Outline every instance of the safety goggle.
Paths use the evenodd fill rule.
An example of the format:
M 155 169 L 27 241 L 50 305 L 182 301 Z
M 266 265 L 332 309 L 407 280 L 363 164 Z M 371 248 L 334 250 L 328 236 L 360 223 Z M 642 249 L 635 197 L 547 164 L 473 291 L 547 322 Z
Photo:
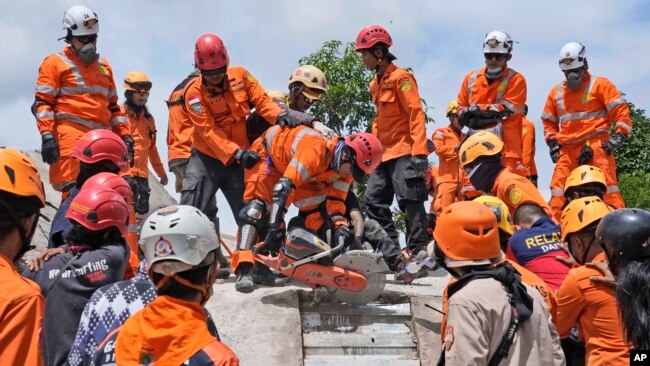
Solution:
M 221 67 L 221 68 L 209 70 L 201 70 L 201 74 L 204 76 L 211 77 L 223 74 L 225 74 L 226 71 L 226 67 Z
M 507 58 L 507 54 L 499 53 L 484 53 L 484 56 L 486 60 L 491 60 L 493 59 L 498 61 L 502 61 L 506 59 Z
M 152 83 L 150 82 L 137 82 L 135 83 L 129 83 L 129 87 L 130 86 L 138 92 L 143 93 L 149 93 L 149 92 L 152 87 Z
M 97 34 L 91 34 L 93 35 L 77 36 L 75 37 L 78 41 L 84 44 L 86 44 L 94 42 L 97 40 Z
M 86 18 L 88 19 L 84 19 L 83 23 L 84 27 L 92 27 L 98 24 L 98 19 L 96 18 Z

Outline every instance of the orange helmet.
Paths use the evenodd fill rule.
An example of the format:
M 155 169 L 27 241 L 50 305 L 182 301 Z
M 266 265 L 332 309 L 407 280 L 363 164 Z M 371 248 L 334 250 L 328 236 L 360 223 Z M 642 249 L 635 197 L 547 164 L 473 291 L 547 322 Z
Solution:
M 569 189 L 592 183 L 599 184 L 602 186 L 604 193 L 608 189 L 603 171 L 599 168 L 594 166 L 588 165 L 581 165 L 574 169 L 570 174 L 565 183 L 564 192 L 567 192 Z
M 147 92 L 151 89 L 152 83 L 146 74 L 140 71 L 130 71 L 126 76 L 124 80 L 124 86 L 125 90 L 133 91 L 138 92 L 142 91 Z
M 118 135 L 111 131 L 99 129 L 94 129 L 85 133 L 77 142 L 72 152 L 72 156 L 84 163 L 89 164 L 93 164 L 103 160 L 108 160 L 112 162 L 119 168 L 127 168 L 129 160 L 127 148 L 123 140 Z
M 392 39 L 390 35 L 387 30 L 383 27 L 378 25 L 369 25 L 371 26 L 364 27 L 358 34 L 356 38 L 355 47 L 356 52 L 359 52 L 363 50 L 370 49 L 378 43 L 383 43 L 389 47 L 393 45 Z
M 31 160 L 28 156 L 13 148 L 5 147 L 0 147 L 0 192 L 7 193 L 18 197 L 33 198 L 38 202 L 40 208 L 45 207 L 45 194 L 44 187 L 37 169 Z
M 436 244 L 448 259 L 447 266 L 451 268 L 465 266 L 491 264 L 490 259 L 497 258 L 501 256 L 498 228 L 496 217 L 490 209 L 481 203 L 470 201 L 460 201 L 447 206 L 438 217 L 434 233 Z
M 565 241 L 568 236 L 580 231 L 601 219 L 611 211 L 610 207 L 605 204 L 601 199 L 595 196 L 590 196 L 576 199 L 571 201 L 563 210 L 561 218 L 561 240 Z
M 467 138 L 460 147 L 459 154 L 461 165 L 463 167 L 473 162 L 480 157 L 498 155 L 502 150 L 504 145 L 500 138 L 494 134 L 485 130 L 481 130 Z
M 375 135 L 365 132 L 358 132 L 350 135 L 345 138 L 345 144 L 351 148 L 354 151 L 356 159 L 354 166 L 357 167 L 366 174 L 370 174 L 381 162 L 383 149 L 381 143 Z

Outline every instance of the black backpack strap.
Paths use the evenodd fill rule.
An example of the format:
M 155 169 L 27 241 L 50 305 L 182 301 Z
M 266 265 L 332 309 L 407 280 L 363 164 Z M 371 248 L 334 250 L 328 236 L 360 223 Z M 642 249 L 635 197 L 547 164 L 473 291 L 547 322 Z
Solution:
M 68 260 L 63 267 L 62 267 L 57 275 L 44 292 L 43 295 L 45 298 L 47 295 L 56 284 L 65 272 L 72 264 L 72 263 L 80 257 L 82 253 L 81 252 L 77 252 L 72 258 Z
M 519 317 L 516 308 L 512 303 L 512 297 L 509 293 L 509 297 L 511 304 L 511 316 L 510 323 L 499 346 L 497 350 L 490 360 L 487 366 L 497 366 L 502 360 L 508 356 L 510 348 L 514 340 L 515 334 L 519 327 Z

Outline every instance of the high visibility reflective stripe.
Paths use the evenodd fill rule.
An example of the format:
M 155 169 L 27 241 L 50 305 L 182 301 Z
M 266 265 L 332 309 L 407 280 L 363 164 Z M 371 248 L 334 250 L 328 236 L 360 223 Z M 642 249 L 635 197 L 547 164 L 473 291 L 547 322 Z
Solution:
M 556 102 L 559 116 L 566 114 L 565 106 L 564 102 L 563 93 L 563 86 L 561 82 L 556 88 Z
M 555 188 L 551 188 L 551 195 L 554 196 L 563 196 L 564 192 L 563 189 Z
M 128 232 L 137 232 L 137 225 L 135 224 L 129 224 L 128 227 Z
M 291 151 L 292 156 L 295 155 L 297 148 L 298 145 L 301 140 L 305 135 L 320 136 L 320 134 L 314 130 L 310 128 L 305 128 L 299 132 L 298 133 L 294 139 L 292 144 Z
M 37 118 L 40 119 L 54 119 L 55 117 L 53 112 L 48 110 L 40 112 L 39 111 L 36 115 Z
M 60 91 L 61 95 L 79 95 L 89 93 L 105 95 L 109 94 L 108 93 L 108 89 L 104 87 L 100 86 L 94 86 L 80 85 L 82 86 L 68 87 L 62 87 Z
M 602 111 L 588 112 L 578 112 L 561 115 L 559 120 L 561 125 L 567 122 L 572 120 L 587 119 L 602 117 L 607 117 L 608 115 L 607 111 Z
M 582 102 L 583 104 L 587 104 L 591 95 L 591 91 L 596 81 L 597 77 L 591 77 L 589 80 L 587 88 L 585 88 L 585 92 L 584 90 L 582 97 Z
M 607 193 L 612 193 L 619 192 L 619 189 L 618 185 L 612 185 L 607 187 Z
M 620 127 L 626 130 L 628 133 L 631 132 L 631 126 L 628 125 L 630 124 L 623 122 L 616 122 L 615 127 L 616 128 Z
M 289 165 L 295 167 L 295 168 L 304 182 L 306 180 L 309 178 L 309 174 L 306 168 L 302 163 L 295 159 L 292 159 Z
M 606 105 L 607 110 L 610 111 L 616 107 L 620 105 L 625 103 L 625 101 L 621 98 L 617 98 Z
M 542 113 L 541 118 L 542 119 L 550 121 L 555 123 L 559 123 L 559 119 L 555 116 L 547 113 Z
M 78 124 L 85 126 L 91 129 L 109 129 L 106 125 L 92 121 L 87 120 L 71 114 L 62 112 L 58 112 L 54 114 L 56 120 L 66 119 Z
M 579 139 L 576 139 L 565 142 L 564 145 L 569 145 L 580 144 L 589 139 L 593 137 L 601 134 L 605 134 L 609 133 L 609 131 L 605 129 L 597 129 L 597 130 Z
M 275 125 L 270 128 L 266 134 L 265 145 L 268 152 L 270 148 L 272 141 L 280 128 L 279 126 Z
M 297 201 L 294 201 L 294 205 L 299 208 L 303 208 L 309 206 L 319 204 L 325 201 L 326 197 L 325 195 L 318 195 L 314 196 Z
M 37 84 L 36 87 L 36 92 L 41 93 L 48 94 L 53 96 L 57 96 L 59 92 L 59 89 L 55 87 L 49 85 L 45 85 Z
M 472 88 L 475 82 L 476 82 L 477 76 L 478 73 L 475 70 L 472 74 L 468 83 L 467 90 L 468 98 L 467 100 L 468 104 L 471 104 L 472 94 Z
M 127 122 L 127 121 L 126 117 L 121 116 L 117 116 L 110 119 L 110 123 L 111 127 L 113 127 L 118 124 L 126 124 Z
M 65 54 L 61 52 L 62 53 L 57 53 L 57 54 L 70 69 L 71 73 L 75 79 L 78 86 L 85 86 L 85 83 L 82 76 L 81 75 L 78 68 L 75 63 L 70 60 Z
M 507 88 L 508 83 L 510 79 L 515 73 L 514 69 L 509 69 L 508 74 L 501 82 L 498 87 L 498 90 L 496 98 L 496 103 L 500 103 L 504 104 L 506 103 L 502 103 L 502 99 L 505 92 Z M 511 110 L 515 111 L 514 106 Z
M 334 188 L 343 192 L 348 192 L 349 190 L 350 184 L 344 181 L 339 180 L 332 183 L 333 188 Z
M 107 94 L 107 98 L 111 99 L 112 98 L 117 97 L 117 90 L 112 88 L 108 90 Z

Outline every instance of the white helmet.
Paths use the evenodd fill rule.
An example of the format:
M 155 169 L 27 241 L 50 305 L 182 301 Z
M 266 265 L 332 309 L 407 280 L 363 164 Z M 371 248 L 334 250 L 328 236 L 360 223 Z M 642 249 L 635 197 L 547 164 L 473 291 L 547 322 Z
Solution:
M 585 65 L 586 59 L 586 50 L 585 46 L 577 42 L 567 42 L 561 49 L 559 55 L 559 65 L 562 70 L 571 70 L 579 68 Z
M 139 244 L 152 271 L 168 276 L 191 269 L 201 264 L 209 253 L 219 248 L 219 242 L 212 222 L 197 208 L 185 205 L 178 205 L 159 209 L 150 215 L 142 225 Z
M 486 35 L 483 45 L 483 53 L 495 53 L 508 54 L 512 52 L 513 46 L 513 42 L 510 36 L 506 33 L 502 31 L 492 31 Z
M 87 7 L 82 5 L 75 5 L 65 11 L 63 19 L 63 29 L 68 30 L 70 35 L 75 36 L 82 36 L 96 34 L 99 32 L 98 18 L 96 13 Z

